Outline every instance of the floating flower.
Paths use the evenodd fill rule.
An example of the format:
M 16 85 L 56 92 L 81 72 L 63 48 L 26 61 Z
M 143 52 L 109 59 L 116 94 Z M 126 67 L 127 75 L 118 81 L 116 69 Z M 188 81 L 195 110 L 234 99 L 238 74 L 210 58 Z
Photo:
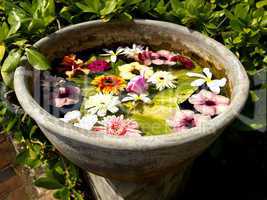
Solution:
M 61 118 L 61 120 L 67 123 L 71 123 L 78 122 L 80 120 L 81 116 L 81 112 L 77 110 L 75 110 L 73 111 L 67 112 L 64 116 L 64 118 Z
M 114 116 L 109 116 L 104 118 L 104 120 L 99 123 L 103 125 L 98 127 L 97 126 L 96 130 L 101 131 L 105 131 L 105 133 L 109 135 L 120 136 L 141 136 L 141 131 L 137 130 L 138 129 L 138 125 L 135 121 L 127 119 L 124 119 L 123 115 L 122 115 L 118 117 Z
M 89 69 L 85 68 L 84 65 L 83 61 L 79 59 L 76 59 L 76 55 L 72 54 L 68 56 L 65 56 L 63 59 L 62 65 L 64 66 L 63 71 L 64 69 L 65 73 L 68 77 L 68 78 L 72 78 L 74 76 L 78 74 L 89 74 Z
M 207 115 L 212 116 L 217 115 L 225 111 L 229 105 L 231 103 L 230 102 L 229 98 L 219 95 L 217 95 L 213 93 L 203 89 L 197 94 L 193 95 L 188 99 L 191 104 L 193 104 L 195 109 L 201 113 Z
M 89 69 L 91 73 L 98 73 L 103 72 L 109 69 L 110 67 L 108 63 L 109 62 L 107 62 L 104 60 L 96 60 L 92 62 L 88 65 L 88 69 Z
M 119 111 L 119 108 L 117 107 L 120 103 L 119 98 L 116 96 L 111 95 L 113 94 L 106 94 L 98 93 L 97 95 L 91 96 L 87 99 L 85 101 L 85 108 L 89 114 L 96 114 L 101 117 L 106 116 L 107 112 L 115 113 Z
M 102 92 L 106 94 L 108 93 L 119 94 L 119 92 L 123 90 L 126 86 L 125 80 L 121 78 L 122 77 L 112 75 L 108 75 L 106 76 L 102 75 L 95 78 L 91 83 L 92 85 L 96 85 L 98 90 L 98 91 Z
M 187 73 L 187 76 L 192 77 L 196 77 L 201 78 L 192 82 L 191 85 L 194 86 L 198 87 L 204 85 L 202 84 L 206 83 L 209 89 L 216 94 L 219 94 L 220 92 L 220 87 L 224 87 L 226 83 L 226 78 L 212 80 L 212 74 L 209 69 L 210 68 L 204 68 L 203 71 L 204 75 L 202 74 L 201 74 L 190 72 Z
M 61 120 L 67 123 L 71 123 L 75 125 L 74 126 L 88 130 L 91 130 L 98 120 L 97 116 L 95 115 L 89 115 L 83 116 L 81 119 L 81 112 L 77 110 L 72 111 L 68 112 L 64 115 L 64 118 L 61 118 Z
M 170 60 L 174 62 L 180 62 L 185 68 L 190 69 L 194 67 L 194 64 L 191 59 L 188 58 L 184 56 L 180 55 L 176 55 L 170 58 Z
M 133 43 L 132 48 L 128 47 L 124 48 L 123 53 L 125 55 L 130 58 L 137 58 L 138 54 L 142 52 L 144 48 L 143 46 L 134 44 Z
M 79 102 L 80 94 L 80 90 L 78 87 L 70 86 L 66 86 L 57 88 L 56 89 L 53 93 L 52 97 L 53 99 L 53 103 L 55 107 L 59 107 L 59 108 L 64 106 L 69 105 L 75 104 Z
M 189 110 L 180 110 L 175 113 L 175 114 L 171 119 L 167 120 L 167 122 L 174 130 L 178 132 L 195 127 L 201 126 L 202 124 L 203 123 L 211 119 L 210 117 L 205 115 L 199 114 L 195 114 L 193 111 Z
M 147 48 L 146 50 L 138 54 L 137 61 L 144 63 L 145 65 L 149 65 L 153 64 L 158 65 L 175 65 L 176 63 L 176 61 L 174 61 L 173 62 L 172 57 L 176 55 L 175 54 L 169 51 L 165 50 L 161 50 L 156 52 L 150 51 Z
M 160 91 L 161 91 L 166 88 L 175 88 L 176 86 L 174 85 L 175 81 L 175 77 L 169 72 L 165 71 L 158 71 L 152 75 L 148 80 L 148 82 L 152 82 L 151 83 L 156 85 L 156 88 Z
M 177 63 L 173 61 L 172 62 L 172 57 L 175 55 L 171 52 L 166 50 L 162 50 L 158 51 L 156 53 L 152 53 L 151 56 L 151 60 L 152 64 L 159 65 L 174 65 Z
M 140 75 L 138 76 L 137 76 L 130 80 L 130 81 L 127 86 L 126 91 L 129 92 L 138 93 L 136 94 L 146 93 L 148 89 L 148 85 L 146 81 L 144 76 Z
M 151 100 L 148 96 L 148 94 L 144 94 L 143 92 L 143 94 L 129 93 L 128 92 L 128 96 L 124 97 L 122 100 L 122 102 L 132 101 L 137 102 L 137 101 L 141 101 L 148 104 L 151 103 Z
M 145 66 L 147 65 L 142 65 L 137 62 L 133 62 L 131 63 L 122 65 L 118 67 L 118 68 L 120 72 L 120 76 L 125 79 L 128 80 L 132 79 L 133 78 L 138 75 L 144 75 L 144 76 L 146 79 L 150 77 L 153 73 L 153 69 L 149 67 Z
M 74 126 L 84 129 L 88 130 L 92 130 L 92 129 L 98 120 L 98 119 L 97 115 L 87 115 L 83 116 L 77 123 L 74 123 Z
M 115 52 L 112 50 L 104 49 L 105 53 L 106 52 L 105 54 L 101 54 L 101 56 L 105 56 L 110 57 L 110 61 L 114 63 L 117 61 L 117 57 L 123 53 L 124 49 L 122 47 L 118 47 L 116 51 Z

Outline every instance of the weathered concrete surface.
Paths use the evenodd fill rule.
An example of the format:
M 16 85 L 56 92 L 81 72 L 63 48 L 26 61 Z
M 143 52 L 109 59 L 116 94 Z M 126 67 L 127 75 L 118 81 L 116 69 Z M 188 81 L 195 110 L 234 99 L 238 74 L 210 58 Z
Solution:
M 68 27 L 57 32 L 39 41 L 36 46 L 51 60 L 57 57 L 61 57 L 65 54 L 101 46 L 109 46 L 117 43 L 129 44 L 134 43 L 174 50 L 179 50 L 198 59 L 199 62 L 225 72 L 230 84 L 231 98 L 231 104 L 227 110 L 216 118 L 200 127 L 193 128 L 177 134 L 144 137 L 128 138 L 119 138 L 115 136 L 110 136 L 100 133 L 95 133 L 80 129 L 65 123 L 50 114 L 41 107 L 35 99 L 39 100 L 38 95 L 40 89 L 36 83 L 39 81 L 38 76 L 39 72 L 34 72 L 24 67 L 18 67 L 15 73 L 14 85 L 16 94 L 20 103 L 26 112 L 37 122 L 44 133 L 47 137 L 58 150 L 69 159 L 85 170 L 109 178 L 131 182 L 142 181 L 146 181 L 156 177 L 158 178 L 171 171 L 175 172 L 177 168 L 186 160 L 195 158 L 211 144 L 219 135 L 226 126 L 230 124 L 239 113 L 245 102 L 248 94 L 249 82 L 246 72 L 243 67 L 234 54 L 227 49 L 221 44 L 195 31 L 190 30 L 182 26 L 164 22 L 148 20 L 136 20 L 132 22 L 117 22 L 103 23 L 99 21 L 88 22 Z

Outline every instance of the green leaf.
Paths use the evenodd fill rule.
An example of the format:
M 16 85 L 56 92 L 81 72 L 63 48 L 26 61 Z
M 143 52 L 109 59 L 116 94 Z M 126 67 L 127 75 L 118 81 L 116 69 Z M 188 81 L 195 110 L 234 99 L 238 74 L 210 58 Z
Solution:
M 26 55 L 30 64 L 32 65 L 32 67 L 38 70 L 46 70 L 50 69 L 50 65 L 49 63 L 43 54 L 42 54 L 36 50 L 32 48 L 26 48 L 25 51 L 26 51 Z
M 33 183 L 37 186 L 40 187 L 47 189 L 60 189 L 64 187 L 62 184 L 55 179 L 51 177 L 42 177 L 38 179 Z
M 167 8 L 167 7 L 164 2 L 164 0 L 160 0 L 157 5 L 155 9 L 155 11 L 159 13 L 161 15 L 165 13 Z
M 11 26 L 10 28 L 9 35 L 11 35 L 17 32 L 21 26 L 21 19 L 15 11 L 12 11 L 9 13 L 8 22 Z
M 139 124 L 141 130 L 144 134 L 148 136 L 151 135 L 157 135 L 166 134 L 170 133 L 171 129 L 170 128 L 166 122 L 166 120 L 160 117 L 151 115 L 135 114 L 134 114 L 130 117 L 133 119 Z
M 117 2 L 116 0 L 106 0 L 105 2 L 105 6 L 100 12 L 101 15 L 104 16 L 108 15 L 115 11 L 116 10 Z
M 53 195 L 56 199 L 65 200 L 70 200 L 71 198 L 70 199 L 71 194 L 69 189 L 65 187 L 55 192 Z
M 256 5 L 257 8 L 261 8 L 265 6 L 267 6 L 267 0 L 264 0 L 257 2 Z
M 4 22 L 0 27 L 0 42 L 5 40 L 8 36 L 9 32 L 9 28 L 6 22 Z
M 1 63 L 1 62 L 5 54 L 5 44 L 2 42 L 0 42 L 0 65 Z
M 18 66 L 19 64 L 22 52 L 23 51 L 19 50 L 14 49 L 10 51 L 8 56 L 5 60 L 2 66 L 1 71 L 2 78 L 5 84 L 6 85 L 11 88 L 13 87 L 13 73 Z
M 16 163 L 19 164 L 23 165 L 27 163 L 29 155 L 29 151 L 27 150 L 25 150 L 21 152 L 16 156 Z
M 101 9 L 102 5 L 100 1 L 101 0 L 88 0 L 84 1 L 84 3 L 80 3 L 80 2 L 75 3 L 76 6 L 84 12 L 99 14 L 99 13 Z

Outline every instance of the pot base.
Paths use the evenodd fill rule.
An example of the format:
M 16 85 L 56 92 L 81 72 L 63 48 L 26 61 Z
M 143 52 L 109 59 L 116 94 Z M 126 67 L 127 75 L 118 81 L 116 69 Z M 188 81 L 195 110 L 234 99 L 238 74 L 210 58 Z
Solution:
M 96 200 L 164 200 L 171 199 L 174 195 L 178 196 L 182 194 L 189 174 L 191 169 L 192 161 L 190 162 L 186 162 L 179 166 L 179 169 L 175 172 L 168 173 L 149 181 L 136 183 L 137 182 L 128 182 L 112 179 L 108 179 L 94 174 L 89 172 L 85 172 L 86 178 L 91 187 L 94 194 Z

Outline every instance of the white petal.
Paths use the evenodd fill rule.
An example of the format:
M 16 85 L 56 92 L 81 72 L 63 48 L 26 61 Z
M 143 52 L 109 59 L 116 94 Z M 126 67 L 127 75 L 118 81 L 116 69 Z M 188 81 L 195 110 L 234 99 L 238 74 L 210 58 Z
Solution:
M 226 85 L 227 79 L 225 78 L 223 78 L 219 80 L 218 79 L 220 87 L 224 87 Z
M 80 122 L 75 124 L 75 126 L 79 127 L 84 129 L 91 130 L 95 124 L 98 120 L 97 116 L 95 115 L 91 115 L 89 116 L 84 116 L 80 121 Z
M 212 77 L 212 73 L 211 73 L 209 68 L 205 68 L 204 67 L 203 72 L 210 80 Z
M 206 77 L 204 75 L 197 73 L 189 72 L 185 74 L 190 77 L 197 77 L 205 79 Z
M 98 116 L 102 117 L 106 116 L 107 112 L 107 109 L 103 108 L 100 108 L 97 113 Z
M 216 80 L 214 80 L 212 81 L 207 83 L 207 85 L 212 92 L 216 94 L 219 94 L 220 92 L 220 84 L 218 83 L 221 83 Z
M 151 99 L 147 97 L 141 97 L 142 101 L 145 103 L 151 103 Z
M 116 55 L 112 55 L 111 58 L 111 62 L 115 63 L 117 59 L 117 56 Z
M 206 81 L 205 79 L 196 79 L 198 80 L 193 80 L 195 81 L 191 82 L 191 86 L 198 87 L 204 84 Z
M 135 99 L 132 97 L 125 97 L 120 101 L 124 102 L 129 101 L 133 101 Z
M 65 114 L 63 119 L 61 119 L 65 122 L 69 122 L 75 120 L 79 120 L 81 116 L 81 115 L 80 111 L 76 110 L 73 111 L 69 112 L 68 112 Z
M 110 112 L 115 113 L 119 110 L 116 106 L 110 106 L 108 109 Z

